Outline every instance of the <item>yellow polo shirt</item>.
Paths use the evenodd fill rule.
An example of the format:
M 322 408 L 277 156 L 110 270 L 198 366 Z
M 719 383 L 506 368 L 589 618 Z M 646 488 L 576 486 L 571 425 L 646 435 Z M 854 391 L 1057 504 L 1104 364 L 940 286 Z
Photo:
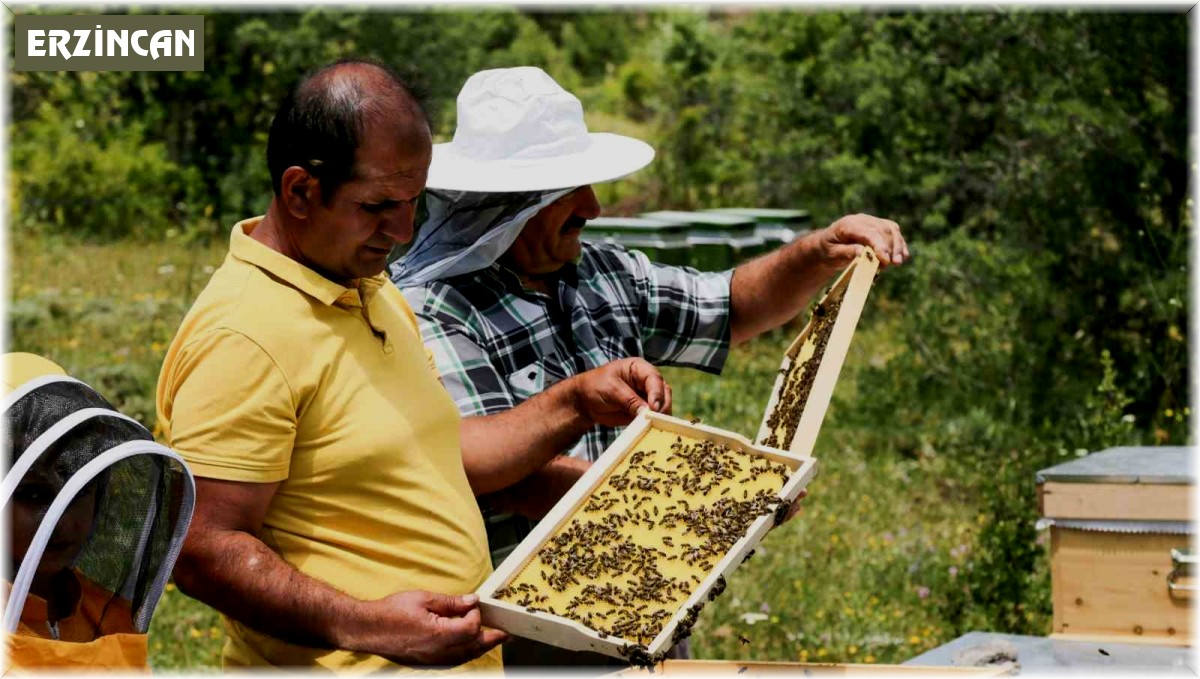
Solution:
M 461 462 L 458 410 L 437 379 L 414 316 L 401 294 L 384 275 L 358 280 L 356 287 L 345 288 L 247 236 L 262 218 L 240 221 L 233 229 L 229 254 L 185 317 L 167 353 L 158 384 L 156 411 L 170 446 L 182 454 L 198 477 L 251 482 L 282 482 L 268 509 L 259 538 L 296 569 L 366 601 L 411 588 L 459 595 L 473 591 L 491 572 L 485 529 Z M 291 645 L 225 618 L 229 638 L 224 650 L 225 665 L 316 665 L 354 672 L 401 668 L 378 656 Z M 463 668 L 500 667 L 499 647 Z

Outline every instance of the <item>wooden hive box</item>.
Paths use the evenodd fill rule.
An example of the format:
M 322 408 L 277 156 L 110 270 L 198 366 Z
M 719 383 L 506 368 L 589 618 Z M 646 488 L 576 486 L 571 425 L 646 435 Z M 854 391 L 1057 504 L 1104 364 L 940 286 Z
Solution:
M 1132 642 L 1190 646 L 1193 589 L 1191 539 L 1194 529 L 1190 499 L 1194 477 L 1191 447 L 1121 447 L 1099 452 L 1037 472 L 1039 511 L 1051 533 L 1051 565 L 1054 638 Z
M 478 589 L 484 624 L 516 635 L 571 650 L 597 652 L 647 666 L 659 661 L 678 640 L 687 636 L 703 605 L 723 592 L 727 578 L 750 554 L 815 474 L 817 462 L 810 455 L 855 328 L 879 266 L 869 247 L 853 261 L 814 308 L 813 314 L 785 355 L 765 412 L 758 444 L 733 433 L 644 410 Z M 682 440 L 722 446 L 727 454 L 761 470 L 739 486 L 730 479 L 707 485 L 697 497 L 639 498 L 635 489 L 615 486 L 613 480 L 627 479 L 632 466 L 668 453 L 667 447 Z M 666 602 L 621 599 L 618 606 L 599 600 L 599 596 L 620 597 L 637 586 L 632 575 L 606 563 L 618 554 L 643 553 L 656 548 L 649 571 L 666 579 L 645 585 L 667 590 Z M 753 505 L 735 536 L 723 533 L 709 542 L 720 543 L 720 552 L 703 552 L 694 533 L 709 533 L 707 525 L 727 525 L 719 512 Z M 641 615 L 658 615 L 651 625 L 641 616 L 637 633 L 628 628 L 631 612 L 644 604 L 654 606 Z M 711 519 L 678 530 L 697 509 Z M 660 470 L 680 462 L 662 456 Z M 769 460 L 779 475 L 762 471 Z M 678 522 L 664 530 L 666 521 Z M 699 507 L 683 504 L 685 498 Z

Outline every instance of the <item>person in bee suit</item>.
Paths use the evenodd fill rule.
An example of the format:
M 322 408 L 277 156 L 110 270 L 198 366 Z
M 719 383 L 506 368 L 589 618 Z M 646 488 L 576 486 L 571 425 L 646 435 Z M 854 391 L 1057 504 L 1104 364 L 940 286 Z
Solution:
M 10 526 L 9 559 L 4 562 L 6 660 L 2 671 L 54 669 L 148 670 L 147 633 L 151 616 L 165 586 L 191 518 L 194 488 L 189 469 L 176 454 L 159 444 L 140 423 L 120 413 L 93 388 L 68 376 L 60 366 L 33 354 L 17 353 L 3 355 L 6 466 L 0 485 L 0 502 Z

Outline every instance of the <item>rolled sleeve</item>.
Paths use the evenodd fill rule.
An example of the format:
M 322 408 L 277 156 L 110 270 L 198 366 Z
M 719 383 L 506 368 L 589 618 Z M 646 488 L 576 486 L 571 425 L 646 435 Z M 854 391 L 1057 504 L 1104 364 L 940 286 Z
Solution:
M 432 354 L 436 370 L 462 416 L 487 415 L 505 411 L 514 407 L 516 402 L 504 379 L 494 368 L 478 337 L 466 324 L 462 315 L 456 312 L 444 295 L 451 290 L 446 286 L 436 284 L 435 289 L 421 288 L 410 288 L 403 291 L 417 318 L 423 342 Z
M 173 393 L 168 420 L 168 444 L 183 456 L 197 476 L 226 480 L 254 482 L 276 482 L 288 478 L 292 450 L 297 430 L 297 411 L 295 397 L 283 373 L 271 358 L 257 343 L 237 332 L 220 330 L 208 334 L 183 348 L 171 378 Z
M 710 373 L 720 373 L 728 355 L 731 334 L 730 311 L 730 289 L 732 270 L 720 272 L 701 272 L 693 268 L 654 264 L 641 252 L 628 251 L 627 255 L 635 286 L 644 303 L 639 305 L 644 358 L 655 364 L 696 368 Z

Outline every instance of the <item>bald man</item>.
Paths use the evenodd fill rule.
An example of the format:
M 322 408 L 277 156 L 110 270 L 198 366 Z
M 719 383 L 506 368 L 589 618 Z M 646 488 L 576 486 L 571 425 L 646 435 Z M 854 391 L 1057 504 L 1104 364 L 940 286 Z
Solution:
M 326 67 L 303 79 L 283 102 L 271 126 L 266 154 L 275 192 L 266 215 L 240 222 L 232 230 L 229 254 L 187 314 L 167 353 L 159 381 L 156 407 L 168 442 L 187 459 L 197 479 L 196 515 L 174 574 L 181 590 L 221 611 L 226 622 L 225 666 L 314 666 L 358 672 L 433 665 L 499 669 L 501 632 L 482 627 L 474 591 L 491 572 L 486 533 L 474 496 L 504 489 L 542 466 L 596 424 L 627 424 L 641 407 L 669 411 L 669 393 L 656 369 L 639 359 L 616 362 L 563 382 L 509 412 L 462 419 L 439 380 L 411 309 L 383 272 L 391 248 L 412 238 L 415 201 L 424 188 L 432 144 L 425 115 L 400 79 L 383 64 L 355 59 Z

